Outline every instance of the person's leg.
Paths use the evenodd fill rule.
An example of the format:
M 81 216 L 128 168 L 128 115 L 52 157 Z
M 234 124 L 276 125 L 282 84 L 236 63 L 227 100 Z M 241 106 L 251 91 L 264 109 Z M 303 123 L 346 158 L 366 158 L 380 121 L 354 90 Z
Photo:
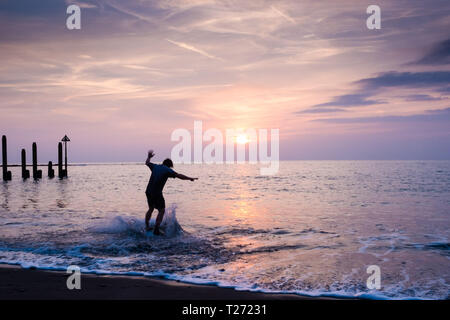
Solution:
M 160 234 L 159 229 L 159 227 L 163 219 L 165 211 L 165 207 L 158 209 L 158 216 L 157 216 L 155 225 L 154 234 L 156 235 Z
M 148 210 L 145 217 L 145 222 L 146 230 L 148 231 L 150 230 L 150 226 L 149 224 L 152 214 L 152 213 L 154 210 L 155 205 L 154 205 L 152 197 L 148 194 L 146 192 L 146 196 L 149 209 Z
M 149 229 L 150 231 L 150 226 L 149 224 L 151 217 L 153 210 L 154 212 L 154 207 L 151 206 L 147 212 L 145 218 L 145 224 L 147 232 Z

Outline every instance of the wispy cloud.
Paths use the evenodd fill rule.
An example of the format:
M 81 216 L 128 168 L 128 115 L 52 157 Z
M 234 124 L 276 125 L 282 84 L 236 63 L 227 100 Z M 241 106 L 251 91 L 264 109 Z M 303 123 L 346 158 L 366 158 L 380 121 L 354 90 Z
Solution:
M 282 17 L 288 21 L 294 24 L 296 24 L 296 21 L 291 17 L 278 9 L 274 6 L 270 6 L 272 7 L 270 8 Z
M 66 0 L 66 4 L 71 5 L 69 4 L 74 4 L 79 6 L 80 8 L 84 9 L 88 9 L 97 8 L 97 5 L 96 5 L 92 3 L 85 2 L 74 0 Z
M 105 3 L 112 8 L 120 12 L 146 22 L 153 23 L 157 22 L 155 20 L 155 19 L 131 9 L 127 8 L 127 6 L 119 5 L 113 1 L 109 1 Z
M 182 42 L 177 42 L 169 39 L 165 39 L 169 42 L 181 48 L 183 48 L 187 50 L 192 51 L 208 58 L 213 59 L 221 60 L 221 59 L 215 56 L 210 54 L 203 50 L 197 48 L 193 46 Z

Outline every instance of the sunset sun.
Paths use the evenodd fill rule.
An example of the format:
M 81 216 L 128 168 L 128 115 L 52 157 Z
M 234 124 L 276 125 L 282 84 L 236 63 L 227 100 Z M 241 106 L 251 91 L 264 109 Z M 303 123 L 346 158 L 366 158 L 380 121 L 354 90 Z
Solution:
M 239 144 L 245 144 L 249 142 L 250 142 L 250 141 L 247 135 L 243 134 L 241 134 L 236 136 L 236 142 Z

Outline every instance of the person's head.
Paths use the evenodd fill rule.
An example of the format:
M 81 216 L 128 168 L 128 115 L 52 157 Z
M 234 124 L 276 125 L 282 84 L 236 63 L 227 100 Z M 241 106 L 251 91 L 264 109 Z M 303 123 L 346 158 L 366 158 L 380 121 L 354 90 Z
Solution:
M 173 163 L 171 159 L 168 158 L 164 160 L 162 164 L 170 168 L 173 168 Z

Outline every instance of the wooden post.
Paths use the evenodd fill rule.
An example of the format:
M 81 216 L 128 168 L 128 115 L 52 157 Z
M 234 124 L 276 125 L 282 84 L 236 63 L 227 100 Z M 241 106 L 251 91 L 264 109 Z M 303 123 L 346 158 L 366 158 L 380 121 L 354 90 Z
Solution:
M 58 176 L 61 180 L 64 176 L 64 175 L 62 163 L 63 163 L 62 156 L 62 144 L 63 143 L 59 142 L 58 147 Z
M 65 150 L 65 163 L 64 176 L 66 177 L 68 176 L 67 167 L 67 143 L 65 140 L 64 144 Z
M 42 170 L 38 170 L 37 167 L 37 146 L 35 142 L 33 142 L 32 149 L 33 170 L 33 177 L 34 179 L 38 179 L 42 178 Z
M 66 177 L 68 176 L 67 169 L 68 171 L 67 166 L 67 142 L 71 141 L 70 140 L 66 134 L 62 139 L 61 141 L 64 142 L 65 154 L 65 163 L 64 176 Z
M 22 171 L 22 178 L 24 179 L 28 179 L 30 177 L 30 173 L 29 170 L 26 169 L 26 150 L 24 149 L 23 148 L 21 153 Z
M 7 164 L 7 142 L 6 137 L 4 134 L 2 137 L 2 170 L 3 180 L 6 181 L 10 180 L 12 179 L 12 175 L 10 171 L 8 171 Z
M 32 145 L 32 163 L 33 179 L 37 179 L 37 146 L 35 142 Z
M 6 181 L 7 179 L 7 144 L 6 137 L 4 134 L 2 137 L 2 172 L 3 180 Z
M 54 170 L 52 166 L 53 165 L 51 160 L 50 162 L 49 160 L 48 167 L 48 177 L 50 178 L 54 178 L 55 174 L 54 175 Z

